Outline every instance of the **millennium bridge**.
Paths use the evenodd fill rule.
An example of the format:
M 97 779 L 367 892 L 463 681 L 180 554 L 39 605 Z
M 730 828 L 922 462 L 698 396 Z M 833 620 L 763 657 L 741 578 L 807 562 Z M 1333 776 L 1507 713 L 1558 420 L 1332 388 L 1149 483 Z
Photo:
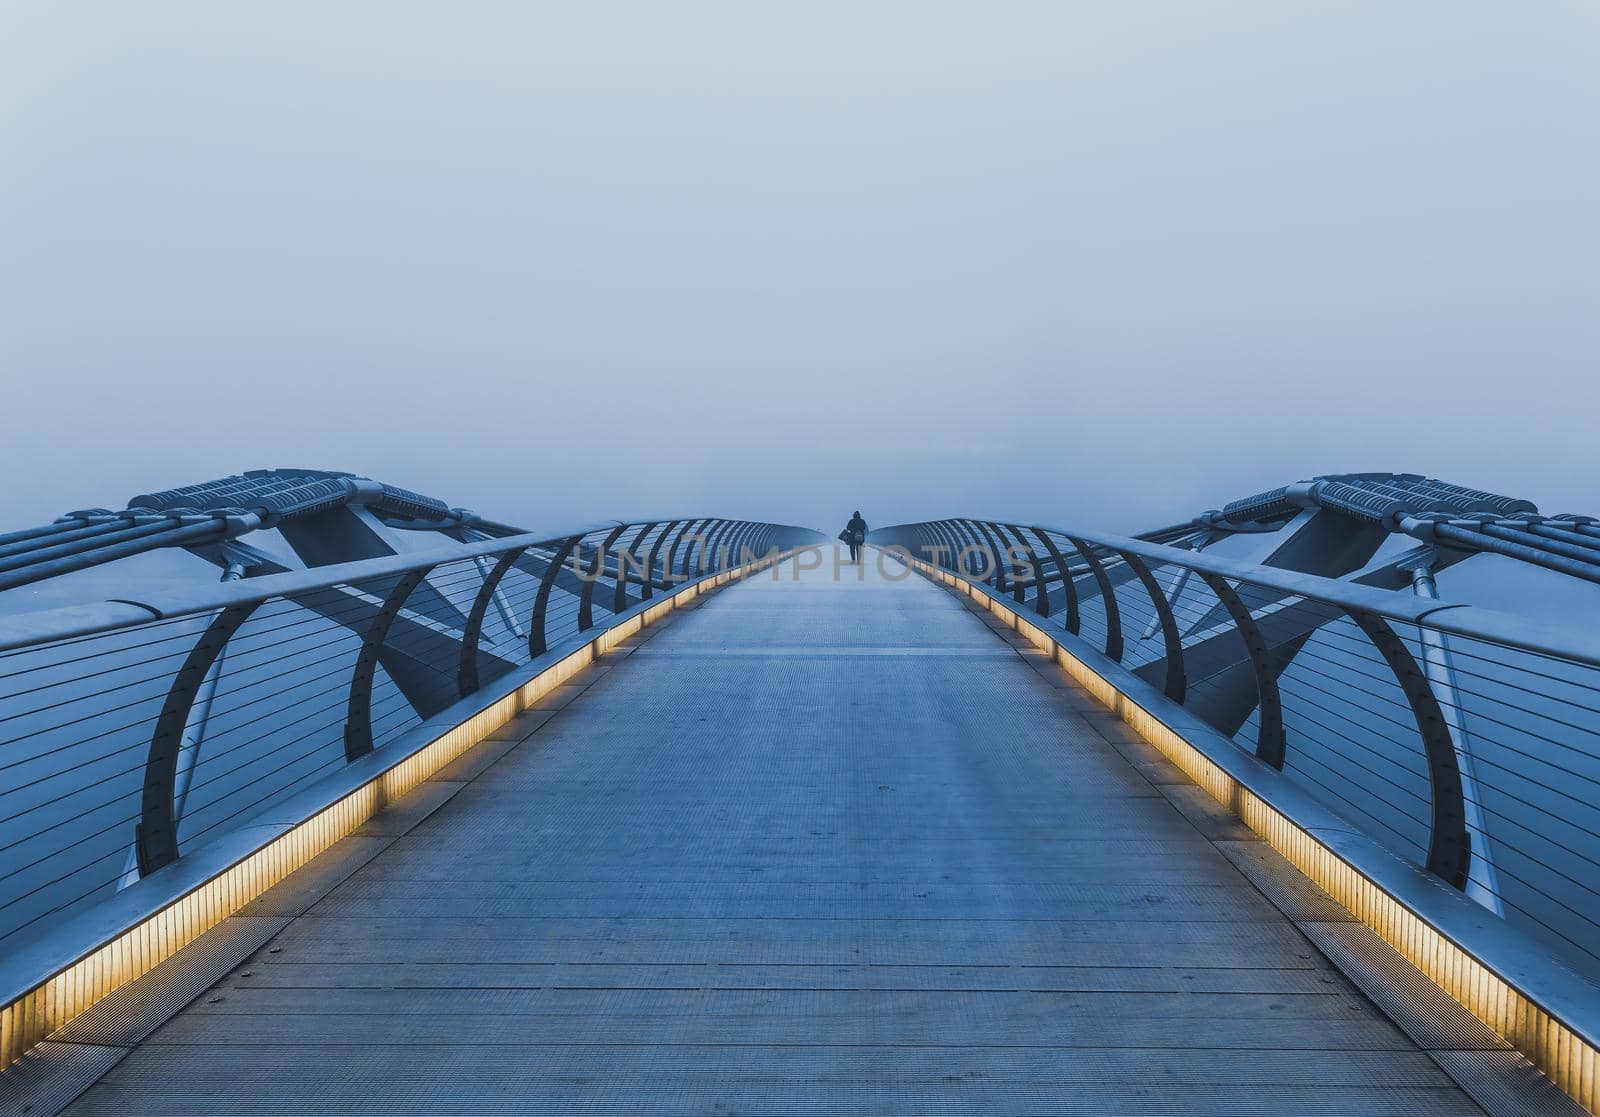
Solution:
M 265 470 L 151 495 L 0 538 L 0 1114 L 854 1112 L 1600 1114 L 1600 522 L 1413 474 L 1346 474 L 1291 484 L 1135 537 L 1067 524 L 963 516 L 876 529 L 859 564 L 813 529 L 698 514 L 525 531 L 371 479 L 323 470 Z

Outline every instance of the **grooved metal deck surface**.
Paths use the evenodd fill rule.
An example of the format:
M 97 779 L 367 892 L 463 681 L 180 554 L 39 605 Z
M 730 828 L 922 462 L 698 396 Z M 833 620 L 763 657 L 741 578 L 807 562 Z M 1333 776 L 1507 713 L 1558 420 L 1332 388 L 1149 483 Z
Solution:
M 1180 792 L 1181 812 L 1133 759 L 1119 724 L 949 595 L 918 578 L 888 581 L 869 567 L 863 581 L 760 576 L 713 595 L 647 636 L 558 712 L 529 715 L 537 733 L 452 777 L 470 782 L 375 857 L 354 849 L 343 884 L 272 913 L 293 918 L 257 954 L 136 1047 L 67 1111 L 73 1114 L 743 1112 L 1026 1112 L 1208 1114 L 1480 1114 L 1431 1058 L 1347 982 L 1243 874 L 1252 858 L 1208 839 L 1206 807 Z

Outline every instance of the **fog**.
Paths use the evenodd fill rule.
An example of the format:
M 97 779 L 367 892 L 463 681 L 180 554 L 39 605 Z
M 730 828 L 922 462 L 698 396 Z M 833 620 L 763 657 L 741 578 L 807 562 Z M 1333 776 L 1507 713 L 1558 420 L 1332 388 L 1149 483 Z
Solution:
M 291 465 L 359 472 L 529 527 L 706 511 L 836 528 L 857 507 L 873 525 L 964 512 L 1128 531 L 1170 522 L 1257 490 L 1323 472 L 1396 469 L 1523 496 L 1547 511 L 1600 512 L 1592 455 L 1600 329 L 1600 9 L 1591 3 L 1172 3 L 670 5 L 55 3 L 0 8 L 0 530 L 247 468 Z

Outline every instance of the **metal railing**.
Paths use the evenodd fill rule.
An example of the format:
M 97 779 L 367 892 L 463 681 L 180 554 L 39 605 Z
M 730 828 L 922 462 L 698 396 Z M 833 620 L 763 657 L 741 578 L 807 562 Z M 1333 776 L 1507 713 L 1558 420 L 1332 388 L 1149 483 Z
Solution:
M 308 570 L 181 588 L 151 596 L 0 618 L 0 950 L 47 933 L 53 924 L 240 827 L 309 783 L 391 743 L 440 712 L 504 676 L 551 658 L 638 603 L 690 581 L 816 538 L 809 530 L 713 516 L 602 524 L 553 536 L 529 534 Z
M 871 539 L 973 580 L 1042 622 L 1078 637 L 1097 653 L 1129 669 L 1242 749 L 1296 782 L 1393 852 L 1432 873 L 1506 921 L 1533 931 L 1583 973 L 1600 975 L 1600 638 L 1591 632 L 1548 625 L 1494 610 L 1246 563 L 1178 546 L 1099 533 L 975 519 L 953 519 L 881 528 Z

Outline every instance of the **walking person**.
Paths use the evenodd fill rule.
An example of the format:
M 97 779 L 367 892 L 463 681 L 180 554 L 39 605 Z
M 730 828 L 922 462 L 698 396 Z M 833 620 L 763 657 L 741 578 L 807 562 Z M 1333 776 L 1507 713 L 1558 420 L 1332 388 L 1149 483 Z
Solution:
M 868 528 L 858 509 L 853 513 L 844 530 L 840 535 L 840 539 L 848 545 L 852 563 L 859 563 L 861 550 L 864 543 Z

